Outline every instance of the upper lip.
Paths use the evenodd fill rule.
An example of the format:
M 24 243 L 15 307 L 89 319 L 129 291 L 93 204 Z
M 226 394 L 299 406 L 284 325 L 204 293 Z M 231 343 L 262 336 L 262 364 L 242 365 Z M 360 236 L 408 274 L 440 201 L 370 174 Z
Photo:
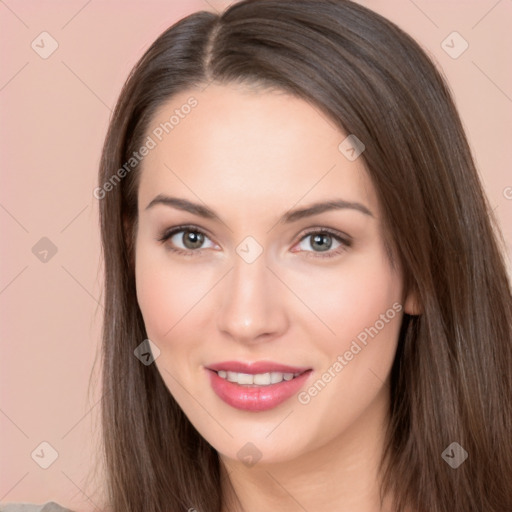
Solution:
M 312 368 L 291 366 L 269 361 L 244 362 L 236 361 L 225 361 L 209 365 L 205 368 L 215 371 L 230 371 L 239 373 L 254 374 L 260 374 L 273 372 L 288 373 L 303 373 Z

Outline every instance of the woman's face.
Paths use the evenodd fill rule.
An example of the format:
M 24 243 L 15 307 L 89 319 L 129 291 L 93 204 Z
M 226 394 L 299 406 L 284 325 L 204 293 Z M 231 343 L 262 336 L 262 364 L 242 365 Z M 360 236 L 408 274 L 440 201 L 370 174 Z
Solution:
M 225 458 L 247 464 L 286 461 L 355 437 L 363 440 L 384 417 L 388 398 L 387 380 L 395 353 L 402 315 L 410 306 L 404 294 L 400 273 L 392 267 L 385 248 L 379 205 L 356 144 L 306 101 L 279 92 L 256 92 L 245 87 L 211 85 L 203 91 L 188 91 L 176 96 L 157 112 L 148 132 L 139 189 L 136 258 L 137 296 L 149 339 L 158 347 L 157 367 L 168 388 L 196 429 Z M 182 226 L 165 241 L 158 241 L 173 228 Z M 328 205 L 308 210 L 318 204 Z

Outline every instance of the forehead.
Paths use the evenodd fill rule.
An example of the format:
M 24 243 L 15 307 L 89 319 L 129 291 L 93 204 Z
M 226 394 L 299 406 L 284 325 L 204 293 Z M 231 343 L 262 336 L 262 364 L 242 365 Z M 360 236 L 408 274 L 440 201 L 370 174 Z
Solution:
M 350 161 L 339 147 L 348 135 L 341 130 L 317 108 L 304 100 L 280 91 L 257 91 L 244 86 L 211 84 L 205 90 L 193 89 L 177 94 L 159 108 L 148 127 L 147 134 L 153 141 L 153 147 L 142 161 L 139 191 L 140 207 L 144 208 L 155 195 L 162 193 L 179 193 L 195 201 L 199 197 L 218 211 L 226 207 L 226 200 L 240 213 L 254 214 L 258 204 L 262 215 L 265 208 L 292 206 L 299 202 L 308 203 L 321 199 L 341 197 L 346 200 L 364 201 L 376 211 L 376 198 L 362 158 Z

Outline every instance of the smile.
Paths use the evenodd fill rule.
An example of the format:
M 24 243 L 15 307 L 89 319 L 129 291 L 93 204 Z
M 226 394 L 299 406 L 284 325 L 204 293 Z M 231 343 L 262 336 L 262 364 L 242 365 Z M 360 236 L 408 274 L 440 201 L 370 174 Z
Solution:
M 284 380 L 289 381 L 301 374 L 299 373 L 287 373 L 275 372 L 252 374 L 232 372 L 233 371 L 223 371 L 221 370 L 217 372 L 218 376 L 231 382 L 241 385 L 266 386 L 279 383 Z
M 287 366 L 269 362 L 253 363 L 227 362 L 209 366 L 205 368 L 208 372 L 212 389 L 219 398 L 232 407 L 241 410 L 256 412 L 268 410 L 276 407 L 284 402 L 294 395 L 302 388 L 312 372 L 312 369 Z

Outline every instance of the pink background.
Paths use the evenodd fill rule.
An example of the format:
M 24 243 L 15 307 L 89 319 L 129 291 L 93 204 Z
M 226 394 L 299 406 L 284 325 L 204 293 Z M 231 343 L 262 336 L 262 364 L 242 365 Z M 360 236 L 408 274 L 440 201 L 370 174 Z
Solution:
M 0 74 L 1 143 L 3 184 L 0 194 L 0 215 L 2 254 L 0 280 L 1 347 L 0 434 L 0 502 L 42 502 L 54 500 L 77 511 L 92 511 L 99 500 L 94 487 L 101 480 L 101 467 L 94 459 L 98 444 L 100 391 L 98 355 L 102 310 L 102 284 L 97 201 L 93 196 L 101 147 L 112 109 L 129 70 L 158 35 L 178 19 L 194 11 L 220 9 L 229 2 L 208 0 L 162 1 L 139 1 L 87 0 L 33 2 L 10 0 L 0 3 L 0 37 L 3 50 Z M 359 2 L 393 20 L 421 43 L 442 69 L 454 93 L 490 201 L 504 233 L 509 260 L 512 237 L 512 80 L 508 57 L 512 42 L 512 3 L 508 1 L 382 0 Z M 447 54 L 441 44 L 455 30 L 470 44 L 467 50 L 455 59 Z M 31 47 L 33 41 L 48 50 L 49 38 L 42 44 L 38 36 L 45 30 L 58 42 L 58 49 L 45 60 Z M 34 245 L 45 236 L 58 248 L 44 263 L 31 251 Z M 46 470 L 35 462 L 49 456 L 49 449 L 37 447 L 45 440 L 59 455 Z M 448 40 L 454 51 L 461 48 L 462 40 Z M 91 469 L 97 470 L 97 479 L 86 477 Z

